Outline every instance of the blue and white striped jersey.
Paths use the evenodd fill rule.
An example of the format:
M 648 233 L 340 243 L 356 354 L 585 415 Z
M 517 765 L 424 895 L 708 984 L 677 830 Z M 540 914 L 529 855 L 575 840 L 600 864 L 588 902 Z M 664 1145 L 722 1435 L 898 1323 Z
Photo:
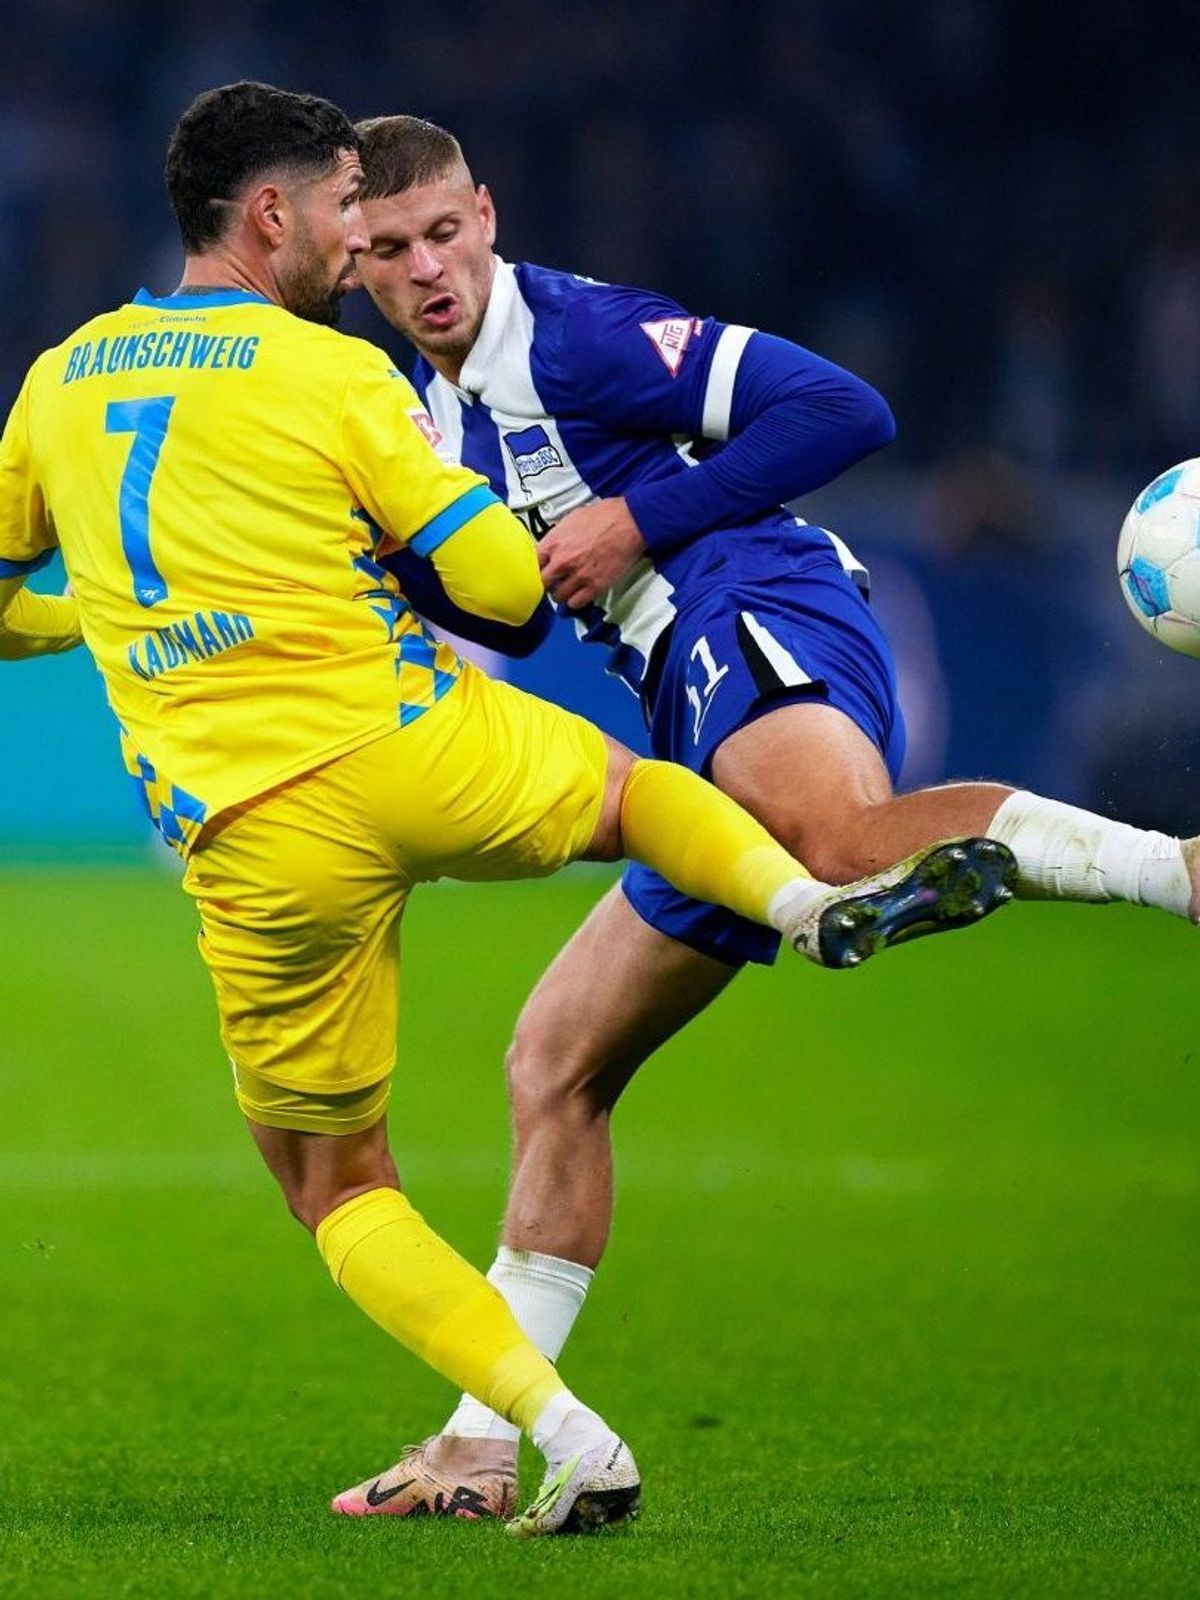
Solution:
M 838 368 L 747 328 L 693 317 L 668 298 L 526 264 L 498 261 L 486 314 L 476 341 L 454 385 L 418 356 L 413 378 L 428 413 L 428 436 L 441 456 L 478 471 L 539 538 L 569 512 L 597 497 L 625 496 L 649 548 L 633 569 L 575 618 L 580 638 L 609 648 L 608 669 L 639 691 L 655 643 L 691 595 L 736 577 L 743 564 L 776 557 L 784 530 L 789 561 L 820 552 L 865 581 L 865 574 L 836 537 L 790 516 L 768 491 L 754 507 L 716 525 L 690 507 L 687 528 L 672 527 L 670 505 L 679 488 L 666 482 L 694 469 L 746 425 L 737 415 L 735 391 L 748 346 L 766 343 L 803 357 L 831 390 L 828 373 L 879 397 Z M 885 439 L 874 437 L 818 478 L 822 482 Z M 835 400 L 845 406 L 844 383 Z

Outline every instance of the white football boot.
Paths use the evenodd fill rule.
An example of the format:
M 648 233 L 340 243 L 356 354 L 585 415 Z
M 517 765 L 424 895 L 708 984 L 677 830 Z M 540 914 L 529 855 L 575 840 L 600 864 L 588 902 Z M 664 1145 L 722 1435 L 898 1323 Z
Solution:
M 524 1539 L 546 1535 L 586 1533 L 636 1520 L 640 1513 L 640 1475 L 630 1449 L 620 1439 L 611 1439 L 548 1470 L 537 1497 L 525 1512 L 507 1523 L 505 1532 L 512 1537 Z

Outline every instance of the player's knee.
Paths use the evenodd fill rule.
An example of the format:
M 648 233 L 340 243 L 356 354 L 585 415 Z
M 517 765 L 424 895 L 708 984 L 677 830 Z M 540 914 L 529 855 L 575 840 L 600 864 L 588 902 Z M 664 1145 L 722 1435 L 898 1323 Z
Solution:
M 544 1025 L 535 1017 L 520 1018 L 504 1061 L 514 1121 L 519 1128 L 547 1118 L 579 1117 L 587 1121 L 610 1109 L 604 1090 L 602 1064 L 594 1059 L 581 1036 L 565 1037 L 560 1029 Z
M 552 1112 L 565 1096 L 560 1074 L 562 1064 L 548 1037 L 535 1025 L 520 1019 L 506 1053 L 505 1068 L 508 1092 L 514 1121 L 519 1126 Z

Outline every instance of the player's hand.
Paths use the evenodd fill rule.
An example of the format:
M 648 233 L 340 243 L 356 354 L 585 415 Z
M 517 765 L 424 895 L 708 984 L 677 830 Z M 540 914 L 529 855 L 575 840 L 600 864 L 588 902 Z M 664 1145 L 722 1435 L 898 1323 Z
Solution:
M 574 610 L 582 609 L 628 571 L 645 551 L 645 543 L 623 498 L 598 499 L 568 514 L 556 527 L 539 541 L 538 554 L 543 583 L 554 600 Z

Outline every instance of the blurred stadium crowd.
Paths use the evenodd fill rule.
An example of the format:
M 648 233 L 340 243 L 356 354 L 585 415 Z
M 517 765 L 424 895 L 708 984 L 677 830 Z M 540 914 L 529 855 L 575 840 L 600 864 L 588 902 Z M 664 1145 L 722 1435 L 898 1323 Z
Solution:
M 0 393 L 8 407 L 29 359 L 84 318 L 146 284 L 161 293 L 174 285 L 179 253 L 160 182 L 162 152 L 176 114 L 198 89 L 246 75 L 326 94 L 357 116 L 404 109 L 448 123 L 500 203 L 502 252 L 668 291 L 694 310 L 791 336 L 872 379 L 893 403 L 901 430 L 897 446 L 806 506 L 870 559 L 906 682 L 914 782 L 948 773 L 1013 777 L 1156 826 L 1196 826 L 1189 765 L 1200 768 L 1199 668 L 1156 651 L 1125 616 L 1111 564 L 1120 517 L 1137 489 L 1170 462 L 1200 453 L 1200 116 L 1179 9 L 1095 0 L 1086 10 L 1015 0 L 666 0 L 657 4 L 461 0 L 451 8 L 242 0 L 5 0 L 0 76 Z M 357 306 L 346 325 L 387 343 L 369 307 Z

